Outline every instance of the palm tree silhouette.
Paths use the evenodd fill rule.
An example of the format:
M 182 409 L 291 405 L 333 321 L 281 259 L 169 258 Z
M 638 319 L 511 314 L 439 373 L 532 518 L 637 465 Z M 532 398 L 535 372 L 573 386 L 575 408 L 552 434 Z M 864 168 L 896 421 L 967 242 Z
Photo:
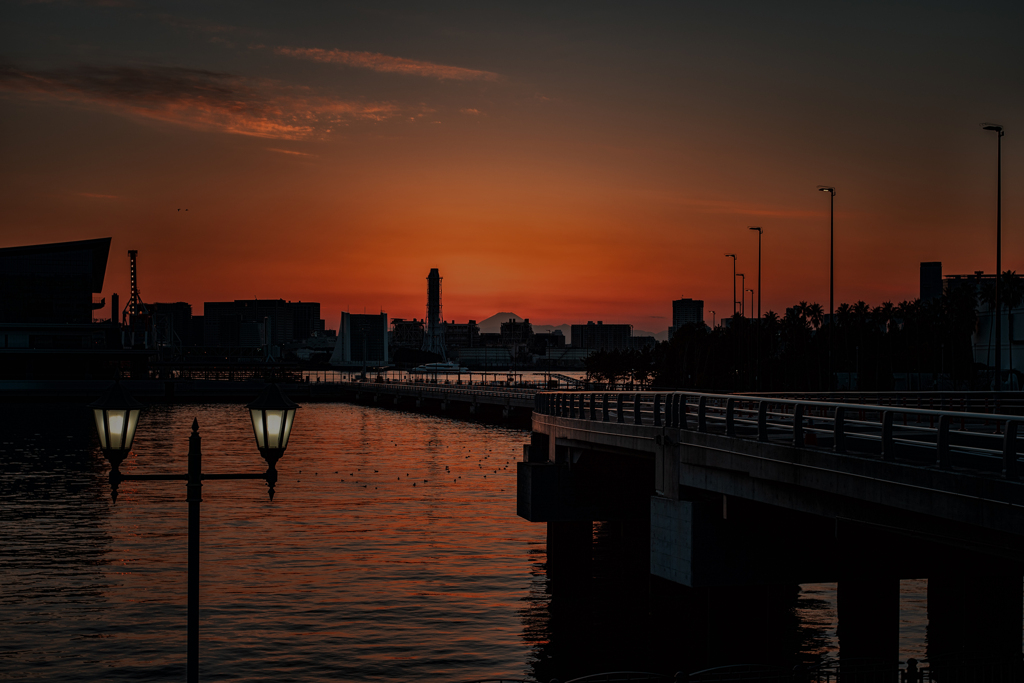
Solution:
M 811 325 L 816 331 L 821 327 L 824 316 L 823 308 L 821 304 L 814 302 L 809 307 L 805 307 L 806 315 Z

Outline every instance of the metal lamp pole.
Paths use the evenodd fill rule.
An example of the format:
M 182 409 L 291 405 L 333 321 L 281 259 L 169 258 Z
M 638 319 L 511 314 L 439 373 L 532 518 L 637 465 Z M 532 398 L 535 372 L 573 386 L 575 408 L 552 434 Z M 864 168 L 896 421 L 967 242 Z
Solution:
M 834 335 L 833 331 L 834 325 L 834 206 L 835 188 L 831 186 L 818 186 L 817 190 L 830 193 L 830 249 L 829 284 L 830 292 L 828 354 L 828 391 L 831 392 L 833 387 L 832 370 L 833 341 Z
M 724 255 L 727 257 L 731 257 L 733 261 L 732 265 L 733 267 L 733 280 L 732 278 L 733 288 L 732 302 L 733 310 L 733 317 L 736 313 L 736 288 L 735 284 L 736 272 L 736 254 L 729 253 Z
M 188 683 L 199 683 L 199 574 L 201 489 L 203 480 L 224 480 L 261 479 L 267 481 L 269 498 L 273 500 L 277 478 L 276 463 L 283 455 L 289 438 L 295 411 L 299 406 L 283 395 L 275 384 L 268 385 L 262 396 L 249 405 L 258 448 L 268 467 L 264 473 L 229 473 L 207 474 L 202 472 L 201 438 L 198 431 L 198 420 L 194 418 L 189 443 L 187 474 L 151 475 L 121 474 L 119 466 L 130 453 L 142 405 L 124 391 L 117 382 L 108 394 L 89 406 L 94 409 L 101 450 L 111 466 L 109 477 L 112 498 L 116 505 L 119 484 L 124 481 L 185 481 L 188 507 L 187 574 L 187 651 L 186 674 Z
M 740 273 L 736 275 L 741 278 L 741 297 L 740 304 L 741 308 L 740 312 L 741 316 L 745 318 L 745 274 Z
M 758 234 L 758 260 L 757 283 L 757 308 L 756 349 L 755 390 L 760 390 L 760 375 L 759 371 L 760 363 L 760 339 L 761 335 L 760 331 L 761 319 L 761 244 L 763 232 L 763 228 L 758 226 L 747 226 L 751 230 L 756 230 Z
M 995 334 L 996 338 L 995 347 L 995 391 L 1001 391 L 1001 281 L 1001 139 L 1004 134 L 1003 126 L 999 124 L 983 123 L 982 126 L 983 130 L 997 132 L 997 220 L 996 259 L 995 314 Z

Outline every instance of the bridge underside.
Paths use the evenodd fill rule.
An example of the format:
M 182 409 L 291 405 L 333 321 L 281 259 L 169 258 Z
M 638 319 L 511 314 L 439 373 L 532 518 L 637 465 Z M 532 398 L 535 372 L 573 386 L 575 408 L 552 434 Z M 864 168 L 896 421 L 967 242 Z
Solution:
M 1020 653 L 1024 570 L 1024 507 L 1010 503 L 1020 484 L 993 477 L 966 476 L 940 469 L 661 426 L 610 424 L 534 413 L 532 438 L 518 467 L 518 514 L 531 521 L 548 523 L 549 571 L 585 572 L 592 521 L 620 522 L 644 540 L 641 551 L 650 558 L 650 575 L 685 589 L 709 590 L 824 582 L 838 582 L 843 656 L 893 660 L 898 657 L 899 579 L 929 578 L 929 637 L 939 652 L 978 650 Z

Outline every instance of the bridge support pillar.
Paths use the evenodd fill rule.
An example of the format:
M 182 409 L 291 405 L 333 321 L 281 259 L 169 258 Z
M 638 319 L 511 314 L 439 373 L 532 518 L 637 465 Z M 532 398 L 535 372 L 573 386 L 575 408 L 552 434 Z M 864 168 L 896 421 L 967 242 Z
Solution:
M 844 663 L 844 672 L 849 671 L 856 678 L 855 670 L 858 664 L 869 666 L 888 665 L 895 667 L 899 661 L 900 584 L 898 578 L 891 577 L 843 578 L 838 583 L 837 597 L 838 607 L 838 633 L 840 648 L 840 661 Z
M 547 572 L 552 578 L 564 576 L 574 576 L 581 579 L 590 575 L 590 565 L 592 553 L 593 523 L 589 521 L 549 521 L 547 525 Z
M 1023 576 L 1019 573 L 991 576 L 968 571 L 931 576 L 928 581 L 928 656 L 934 670 L 943 666 L 943 662 L 957 659 L 990 660 L 993 667 L 1021 657 L 1021 626 L 1024 615 L 1024 591 L 1022 587 Z

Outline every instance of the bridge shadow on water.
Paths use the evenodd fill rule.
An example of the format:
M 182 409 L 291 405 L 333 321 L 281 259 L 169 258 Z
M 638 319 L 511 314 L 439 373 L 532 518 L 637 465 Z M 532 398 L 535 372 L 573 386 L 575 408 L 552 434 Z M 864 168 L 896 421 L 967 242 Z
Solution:
M 594 522 L 589 540 L 585 535 L 589 523 L 573 523 L 577 528 L 549 525 L 549 555 L 537 549 L 534 586 L 522 615 L 525 639 L 535 646 L 530 672 L 537 681 L 566 680 L 612 671 L 649 671 L 669 676 L 729 665 L 750 664 L 767 665 L 788 679 L 798 666 L 812 673 L 792 680 L 839 680 L 856 681 L 900 681 L 906 674 L 907 661 L 886 663 L 862 658 L 864 631 L 874 630 L 886 637 L 896 624 L 846 623 L 846 644 L 836 605 L 844 598 L 835 583 L 806 586 L 791 584 L 689 588 L 650 575 L 648 534 L 640 522 Z M 903 616 L 921 661 L 920 681 L 1013 681 L 1024 675 L 1020 656 L 1021 606 L 993 609 L 998 600 L 1020 595 L 1019 577 L 1003 583 L 989 579 L 917 582 L 915 601 L 923 602 L 927 584 L 928 611 Z M 847 593 L 845 600 L 873 600 L 873 596 Z M 749 673 L 734 680 L 763 680 Z
M 796 608 L 830 610 L 828 603 L 813 605 L 801 598 L 799 585 L 688 589 L 650 575 L 648 533 L 637 533 L 630 522 L 594 523 L 591 552 L 549 557 L 542 591 L 532 594 L 530 608 L 523 612 L 524 632 L 535 644 L 533 675 L 538 681 L 563 680 L 608 671 L 691 672 L 714 666 L 741 663 L 773 664 L 787 669 L 816 658 L 808 653 L 826 651 L 831 637 L 824 626 L 799 621 Z

